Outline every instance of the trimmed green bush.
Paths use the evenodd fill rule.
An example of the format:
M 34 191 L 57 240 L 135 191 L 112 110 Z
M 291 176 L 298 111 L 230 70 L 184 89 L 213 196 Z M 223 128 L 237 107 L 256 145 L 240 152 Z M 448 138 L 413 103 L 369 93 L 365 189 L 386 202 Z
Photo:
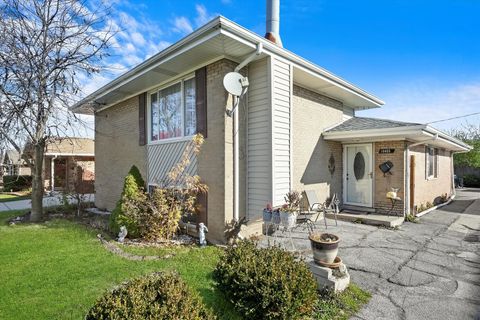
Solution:
M 303 319 L 312 316 L 318 297 L 316 282 L 307 265 L 302 261 L 297 260 L 292 254 L 277 247 L 259 248 L 252 241 L 242 241 L 235 247 L 229 247 L 217 266 L 213 274 L 218 286 L 225 294 L 239 312 L 249 319 Z
M 13 192 L 26 190 L 32 187 L 32 176 L 26 175 L 16 175 L 12 176 L 3 176 L 3 190 L 6 191 L 13 191 Z
M 480 187 L 480 177 L 477 176 L 472 174 L 467 174 L 463 176 L 463 185 L 466 187 Z
M 125 178 L 123 189 L 120 200 L 117 203 L 115 208 L 110 216 L 110 230 L 117 235 L 121 226 L 125 226 L 127 228 L 129 237 L 135 238 L 139 236 L 138 226 L 136 221 L 127 213 L 126 203 L 132 200 L 137 200 L 145 187 L 145 183 L 137 167 L 134 164 Z
M 134 320 L 153 319 L 172 320 L 181 319 L 185 320 L 216 319 L 210 310 L 206 308 L 197 294 L 189 289 L 176 273 L 153 273 L 127 282 L 108 293 L 98 300 L 94 306 L 90 309 L 85 318 L 87 320 L 100 320 L 104 319 L 115 320 L 125 319 Z

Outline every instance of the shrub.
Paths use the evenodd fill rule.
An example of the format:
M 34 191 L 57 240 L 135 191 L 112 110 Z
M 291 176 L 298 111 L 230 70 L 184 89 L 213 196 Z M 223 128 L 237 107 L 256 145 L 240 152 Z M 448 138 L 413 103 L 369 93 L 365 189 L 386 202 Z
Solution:
M 466 187 L 480 187 L 480 177 L 477 176 L 472 174 L 467 174 L 463 176 L 463 185 Z
M 32 176 L 26 175 L 15 175 L 13 176 L 3 176 L 3 190 L 6 191 L 13 191 L 13 192 L 26 190 L 32 187 Z
M 128 217 L 135 225 L 136 234 L 142 238 L 147 240 L 170 239 L 174 236 L 178 229 L 178 226 L 181 216 L 183 201 L 175 194 L 175 190 L 171 189 L 158 188 L 154 188 L 150 195 L 140 192 L 136 198 L 128 199 L 124 202 L 122 208 L 128 213 Z
M 316 282 L 307 265 L 302 261 L 297 260 L 292 254 L 277 247 L 259 248 L 251 241 L 242 241 L 235 247 L 229 247 L 224 256 L 217 265 L 213 274 L 219 288 L 234 305 L 237 310 L 242 313 L 249 319 L 298 319 L 311 316 L 318 299 Z
M 138 237 L 139 233 L 138 229 L 138 225 L 131 213 L 127 210 L 126 203 L 139 198 L 143 191 L 144 185 L 144 181 L 137 167 L 136 166 L 132 166 L 124 181 L 123 191 L 122 192 L 121 197 L 111 215 L 110 216 L 110 228 L 113 233 L 117 234 L 121 226 L 125 226 L 128 231 L 128 236 L 133 238 Z
M 215 319 L 214 315 L 205 306 L 197 294 L 189 289 L 176 273 L 153 273 L 127 282 L 108 293 L 98 300 L 94 306 L 90 309 L 85 318 L 87 320 L 94 320 L 108 319 L 112 320 L 121 319 L 141 320 L 142 319 L 163 319 L 161 320 L 178 319 L 192 320 L 201 319 Z

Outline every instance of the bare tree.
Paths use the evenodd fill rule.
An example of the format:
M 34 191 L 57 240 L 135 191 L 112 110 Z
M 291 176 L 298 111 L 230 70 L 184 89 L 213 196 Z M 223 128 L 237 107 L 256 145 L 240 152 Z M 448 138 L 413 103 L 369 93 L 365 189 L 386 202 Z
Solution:
M 20 134 L 26 137 L 31 148 L 30 156 L 23 156 L 32 170 L 32 202 L 31 221 L 38 221 L 43 217 L 42 202 L 44 187 L 43 160 L 47 141 L 50 137 L 64 135 L 80 120 L 68 110 L 81 91 L 81 78 L 100 72 L 102 59 L 108 55 L 108 49 L 114 33 L 108 18 L 109 9 L 101 3 L 71 0 L 0 0 L 0 133 L 17 151 L 22 152 L 17 138 Z

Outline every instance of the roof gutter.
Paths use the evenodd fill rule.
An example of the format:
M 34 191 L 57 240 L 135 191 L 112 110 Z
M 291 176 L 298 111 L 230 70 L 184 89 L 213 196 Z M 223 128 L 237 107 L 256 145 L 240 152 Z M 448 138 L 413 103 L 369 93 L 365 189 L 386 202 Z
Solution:
M 431 136 L 437 136 L 437 140 L 442 140 L 450 144 L 452 144 L 463 150 L 458 152 L 466 152 L 471 151 L 472 147 L 457 139 L 430 126 L 425 124 L 409 126 L 390 128 L 348 131 L 338 131 L 324 132 L 323 135 L 326 140 L 344 139 L 353 138 L 361 138 L 381 136 L 389 136 L 407 134 L 411 134 L 417 132 L 421 132 Z M 430 139 L 425 141 L 430 141 Z
M 159 53 L 151 57 L 107 84 L 82 99 L 69 108 L 70 110 L 74 111 L 83 105 L 91 103 L 96 104 L 95 100 L 98 99 L 128 82 L 149 71 L 165 61 L 164 59 L 178 50 L 195 40 L 199 40 L 203 35 L 209 31 L 214 30 L 221 25 L 221 17 L 218 16 L 202 27 L 183 38 L 179 41 L 168 47 Z M 219 31 L 213 33 L 214 36 L 220 33 Z M 210 37 L 207 39 L 201 39 L 204 41 L 209 39 Z
M 266 39 L 253 33 L 247 29 L 237 24 L 222 17 L 220 17 L 222 26 L 222 33 L 237 39 L 237 40 L 241 41 L 241 39 L 247 40 L 253 48 L 259 42 L 263 44 L 264 50 L 265 52 L 269 52 L 281 56 L 298 65 L 322 77 L 323 79 L 343 88 L 379 106 L 384 105 L 384 101 L 372 95 L 326 70 L 321 67 L 310 62 L 284 48 L 280 47 Z

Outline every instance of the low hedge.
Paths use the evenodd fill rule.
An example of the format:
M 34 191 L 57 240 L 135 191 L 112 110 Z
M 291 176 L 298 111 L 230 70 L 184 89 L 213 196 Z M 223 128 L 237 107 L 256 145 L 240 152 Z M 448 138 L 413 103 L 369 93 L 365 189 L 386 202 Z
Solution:
M 214 271 L 214 277 L 220 290 L 222 290 L 238 311 L 248 319 L 303 319 L 312 316 L 318 300 L 318 296 L 316 282 L 307 265 L 302 261 L 296 259 L 292 254 L 277 247 L 259 248 L 251 241 L 242 241 L 235 247 L 229 247 Z
M 87 320 L 100 320 L 105 319 L 114 320 L 127 319 L 132 320 L 155 319 L 167 320 L 182 319 L 186 320 L 215 319 L 215 317 L 210 310 L 206 308 L 197 294 L 189 289 L 176 273 L 154 273 L 143 277 L 137 278 L 125 283 L 108 293 L 98 300 L 94 306 L 90 309 L 85 318 Z
M 13 175 L 9 176 L 3 176 L 3 190 L 6 191 L 11 191 L 15 192 L 18 191 L 22 191 L 31 188 L 32 184 L 32 176 L 26 175 Z
M 466 187 L 480 187 L 480 177 L 477 176 L 472 174 L 467 174 L 463 176 L 463 186 Z

